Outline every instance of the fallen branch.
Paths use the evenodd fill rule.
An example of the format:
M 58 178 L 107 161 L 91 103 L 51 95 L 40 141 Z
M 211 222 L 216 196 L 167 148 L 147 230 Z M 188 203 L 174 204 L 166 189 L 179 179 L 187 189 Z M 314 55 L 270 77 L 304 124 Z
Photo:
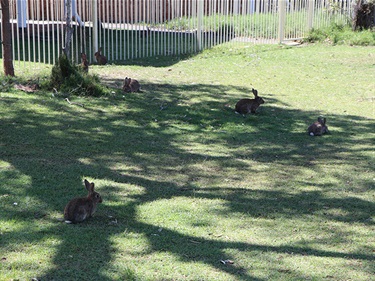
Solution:
M 77 105 L 83 107 L 84 107 L 84 105 L 79 103 L 73 102 L 72 102 L 67 98 L 64 99 L 71 105 Z
M 72 89 L 70 92 L 70 94 L 72 94 L 82 88 L 82 84 L 80 85 L 76 88 Z

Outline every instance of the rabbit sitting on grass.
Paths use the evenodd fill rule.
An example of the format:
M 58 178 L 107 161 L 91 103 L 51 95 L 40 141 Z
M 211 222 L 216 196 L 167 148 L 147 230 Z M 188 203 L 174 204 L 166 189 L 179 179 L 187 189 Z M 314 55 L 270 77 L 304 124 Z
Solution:
M 329 133 L 328 128 L 326 125 L 326 118 L 323 118 L 319 117 L 317 121 L 312 124 L 308 127 L 308 132 L 310 136 L 320 136 L 324 134 L 325 133 Z
M 86 219 L 92 216 L 96 210 L 98 203 L 102 203 L 102 199 L 99 193 L 94 191 L 94 183 L 89 183 L 85 178 L 85 186 L 88 191 L 88 197 L 76 198 L 72 199 L 66 206 L 64 210 L 64 218 L 66 223 L 77 223 L 82 222 Z
M 81 53 L 81 66 L 83 70 L 83 71 L 87 73 L 89 69 L 89 63 L 87 59 L 87 55 L 85 53 Z
M 263 99 L 264 98 L 262 98 L 258 96 L 258 92 L 256 89 L 252 89 L 252 93 L 254 94 L 255 98 L 253 99 L 242 99 L 238 101 L 235 107 L 235 109 L 236 113 L 244 115 L 250 113 L 254 114 L 260 105 L 265 103 Z
M 138 92 L 142 91 L 139 89 L 141 88 L 140 84 L 137 80 L 130 78 L 126 77 L 124 80 L 123 89 L 124 92 Z
M 99 65 L 106 65 L 107 63 L 107 58 L 103 55 L 101 54 L 102 48 L 100 47 L 99 49 L 94 55 Z

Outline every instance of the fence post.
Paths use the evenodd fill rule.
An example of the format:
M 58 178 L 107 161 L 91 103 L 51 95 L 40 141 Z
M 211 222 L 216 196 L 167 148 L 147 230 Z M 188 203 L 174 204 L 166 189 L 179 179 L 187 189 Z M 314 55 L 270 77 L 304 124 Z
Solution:
M 202 39 L 203 21 L 203 14 L 204 2 L 205 1 L 197 0 L 198 4 L 197 11 L 198 26 L 197 27 L 197 40 L 198 50 L 201 51 L 203 47 L 202 43 Z
M 98 51 L 98 13 L 97 0 L 92 0 L 92 16 L 93 32 L 92 37 L 93 35 L 93 40 L 92 45 L 93 43 L 93 49 L 94 53 Z M 94 57 L 91 58 L 94 59 Z
M 279 30 L 278 43 L 282 43 L 283 39 L 284 40 L 285 31 L 285 27 L 286 9 L 286 1 L 284 0 L 278 0 L 279 18 Z
M 314 10 L 314 2 L 313 0 L 309 0 L 308 3 L 308 30 L 310 31 L 313 27 Z

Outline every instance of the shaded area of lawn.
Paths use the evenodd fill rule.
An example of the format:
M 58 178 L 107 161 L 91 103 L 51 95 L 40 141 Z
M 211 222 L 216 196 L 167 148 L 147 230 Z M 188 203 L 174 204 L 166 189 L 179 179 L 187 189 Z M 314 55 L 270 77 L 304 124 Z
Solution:
M 244 265 L 223 266 L 219 259 L 228 258 L 227 249 L 257 252 L 293 253 L 294 255 L 354 259 L 368 262 L 373 260 L 373 256 L 362 251 L 350 252 L 343 250 L 321 250 L 306 246 L 285 245 L 279 246 L 197 237 L 170 229 L 159 230 L 160 226 L 140 221 L 136 211 L 142 205 L 164 199 L 183 197 L 225 201 L 226 210 L 217 213 L 217 220 L 229 214 L 241 213 L 246 216 L 273 219 L 312 216 L 331 221 L 375 225 L 370 215 L 375 212 L 375 203 L 356 197 L 327 197 L 324 189 L 339 188 L 342 183 L 352 179 L 343 179 L 341 172 L 347 168 L 338 169 L 337 183 L 316 183 L 322 190 L 308 192 L 303 189 L 314 183 L 314 178 L 303 178 L 300 173 L 302 168 L 312 169 L 318 178 L 324 176 L 324 165 L 341 165 L 372 173 L 374 169 L 373 160 L 361 152 L 371 150 L 374 139 L 370 137 L 375 130 L 374 120 L 352 115 L 330 115 L 331 135 L 313 139 L 304 132 L 308 124 L 317 113 L 279 108 L 275 105 L 282 102 L 269 95 L 257 115 L 244 118 L 235 114 L 226 104 L 233 106 L 236 100 L 226 95 L 223 86 L 203 84 L 183 86 L 175 85 L 144 84 L 145 92 L 101 100 L 87 99 L 84 109 L 44 95 L 23 97 L 3 95 L 0 100 L 7 112 L 2 117 L 0 144 L 0 158 L 3 163 L 0 192 L 3 199 L 3 220 L 18 220 L 21 226 L 13 231 L 2 230 L 1 245 L 9 248 L 12 244 L 25 243 L 37 244 L 47 237 L 55 237 L 61 242 L 56 246 L 57 254 L 52 257 L 54 266 L 40 276 L 40 280 L 113 280 L 102 273 L 118 253 L 111 237 L 135 232 L 147 238 L 150 252 L 168 252 L 184 263 L 201 263 L 209 265 L 219 273 L 225 272 L 237 280 L 267 280 L 255 276 Z M 106 180 L 127 185 L 130 190 L 121 190 L 110 184 L 97 187 L 104 199 L 95 218 L 79 225 L 66 225 L 51 217 L 51 213 L 62 211 L 67 201 L 75 196 L 84 195 L 82 177 Z M 257 173 L 257 167 L 250 166 L 249 161 L 285 167 L 272 181 L 273 190 L 263 190 L 259 183 L 248 183 L 249 189 L 235 187 L 225 183 L 223 176 L 229 168 L 238 170 L 238 174 L 229 174 L 231 182 L 240 182 L 244 173 Z M 203 162 L 215 163 L 216 173 L 207 172 L 190 164 Z M 119 273 L 121 280 L 137 280 L 137 273 L 130 269 Z M 371 180 L 359 183 L 363 192 L 372 189 Z M 296 188 L 294 192 L 287 191 L 283 186 L 288 182 Z M 114 206 L 106 206 L 106 200 L 119 203 Z M 131 192 L 133 186 L 143 191 L 138 193 Z M 329 213 L 329 209 L 338 209 L 343 212 Z M 21 200 L 18 206 L 13 206 L 13 200 Z M 202 96 L 195 99 L 197 88 Z M 243 87 L 238 87 L 239 91 L 251 91 Z M 294 271 L 293 276 L 298 279 L 299 273 Z M 176 278 L 172 275 L 165 280 Z M 24 186 L 25 181 L 31 184 Z

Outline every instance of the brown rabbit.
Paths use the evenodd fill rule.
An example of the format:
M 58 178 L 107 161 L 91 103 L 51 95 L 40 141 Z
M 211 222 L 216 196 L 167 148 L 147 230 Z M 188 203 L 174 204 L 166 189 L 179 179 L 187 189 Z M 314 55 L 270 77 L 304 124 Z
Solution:
M 264 99 L 258 96 L 258 92 L 256 89 L 252 89 L 252 93 L 254 94 L 255 98 L 253 99 L 242 99 L 238 101 L 235 107 L 236 114 L 237 113 L 244 115 L 249 113 L 253 113 L 254 114 L 259 106 L 262 104 L 264 104 Z
M 124 80 L 123 88 L 124 92 L 140 92 L 140 89 L 141 87 L 138 81 L 134 79 L 126 77 Z
M 87 55 L 85 53 L 81 53 L 81 66 L 84 71 L 85 72 L 87 73 L 89 69 L 89 63 L 87 59 Z
M 308 127 L 308 132 L 310 136 L 320 136 L 325 133 L 329 133 L 328 128 L 326 125 L 326 118 L 324 118 L 318 117 L 318 121 L 315 122 Z
M 85 186 L 88 191 L 88 196 L 86 197 L 72 199 L 66 206 L 64 210 L 64 218 L 66 223 L 75 223 L 82 222 L 86 219 L 92 216 L 96 210 L 98 203 L 102 203 L 102 199 L 99 193 L 94 191 L 94 183 L 89 183 L 85 178 Z
M 99 65 L 106 65 L 107 63 L 107 58 L 103 55 L 101 53 L 102 49 L 100 46 L 99 50 L 93 55 L 95 56 L 97 61 Z

